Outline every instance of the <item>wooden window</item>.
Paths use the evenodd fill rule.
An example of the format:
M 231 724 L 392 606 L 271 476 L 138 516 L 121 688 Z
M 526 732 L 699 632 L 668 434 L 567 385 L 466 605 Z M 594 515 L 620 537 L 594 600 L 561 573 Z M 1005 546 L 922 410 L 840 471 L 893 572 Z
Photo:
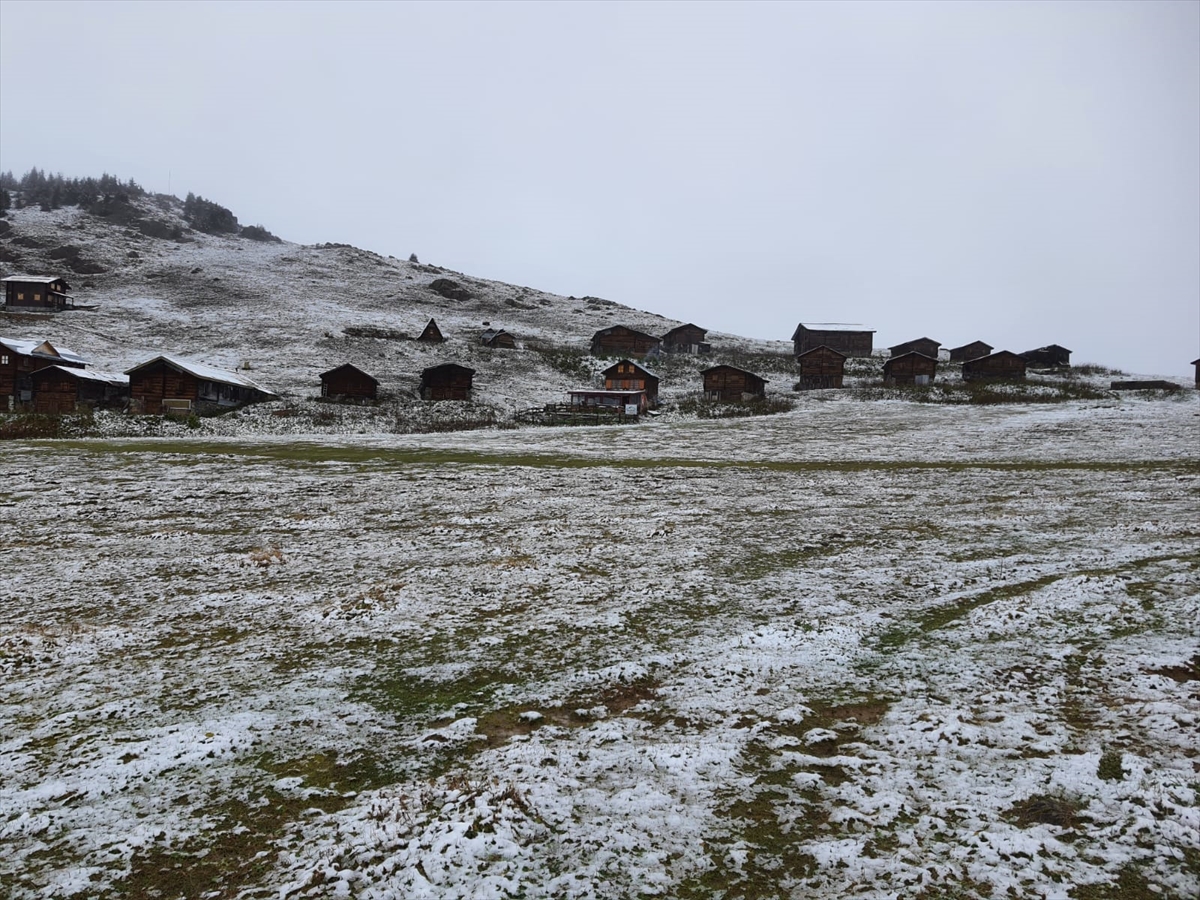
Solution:
M 0 365 L 9 365 L 9 355 L 0 355 Z
M 33 297 L 33 301 L 38 302 L 40 302 L 41 298 L 41 297 L 40 293 L 34 293 Z
M 22 292 L 18 292 L 16 296 L 18 300 L 24 300 L 24 293 Z

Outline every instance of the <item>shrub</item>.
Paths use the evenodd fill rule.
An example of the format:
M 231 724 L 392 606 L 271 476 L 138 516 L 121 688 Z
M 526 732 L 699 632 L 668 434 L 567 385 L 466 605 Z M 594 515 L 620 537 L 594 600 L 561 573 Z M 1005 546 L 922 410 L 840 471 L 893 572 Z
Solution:
M 1097 769 L 1097 776 L 1103 780 L 1122 781 L 1128 773 L 1122 766 L 1123 755 L 1118 751 L 1110 749 L 1103 752 L 1100 758 Z

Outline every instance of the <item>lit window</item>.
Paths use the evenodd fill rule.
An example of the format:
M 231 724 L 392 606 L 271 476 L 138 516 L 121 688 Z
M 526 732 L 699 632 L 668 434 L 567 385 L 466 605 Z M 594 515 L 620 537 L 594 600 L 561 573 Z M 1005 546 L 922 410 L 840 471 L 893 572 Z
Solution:
M 22 292 L 18 292 L 17 295 L 17 299 L 20 300 L 24 300 L 24 293 Z
M 9 359 L 8 355 L 0 355 L 0 365 L 9 365 Z

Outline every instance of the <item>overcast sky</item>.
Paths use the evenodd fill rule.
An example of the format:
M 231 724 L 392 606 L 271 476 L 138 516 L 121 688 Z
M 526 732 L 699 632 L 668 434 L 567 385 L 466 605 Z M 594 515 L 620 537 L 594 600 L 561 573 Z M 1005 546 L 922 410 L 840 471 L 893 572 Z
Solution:
M 0 0 L 0 167 L 20 175 L 32 166 L 71 176 L 115 174 L 154 190 L 201 194 L 291 241 L 335 241 L 562 294 L 595 295 L 714 329 L 763 338 L 788 339 L 798 321 L 858 321 L 875 327 L 877 347 L 927 335 L 950 347 L 977 339 L 1018 352 L 1052 342 L 1070 347 L 1075 362 L 1095 361 L 1143 373 L 1186 374 L 1200 351 L 1200 4 L 1191 0 L 1118 2 L 558 3 L 32 3 Z

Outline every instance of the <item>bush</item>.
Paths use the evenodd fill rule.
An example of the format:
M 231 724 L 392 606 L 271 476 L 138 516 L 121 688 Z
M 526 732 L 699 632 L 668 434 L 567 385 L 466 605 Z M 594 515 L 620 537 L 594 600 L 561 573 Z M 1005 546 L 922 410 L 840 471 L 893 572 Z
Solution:
M 1097 775 L 1101 780 L 1122 781 L 1128 773 L 1122 766 L 1123 755 L 1118 751 L 1110 749 L 1104 751 L 1101 756 L 1097 768 Z
M 253 225 L 242 228 L 241 235 L 249 239 L 262 242 L 282 242 L 280 238 L 274 235 L 261 225 Z

